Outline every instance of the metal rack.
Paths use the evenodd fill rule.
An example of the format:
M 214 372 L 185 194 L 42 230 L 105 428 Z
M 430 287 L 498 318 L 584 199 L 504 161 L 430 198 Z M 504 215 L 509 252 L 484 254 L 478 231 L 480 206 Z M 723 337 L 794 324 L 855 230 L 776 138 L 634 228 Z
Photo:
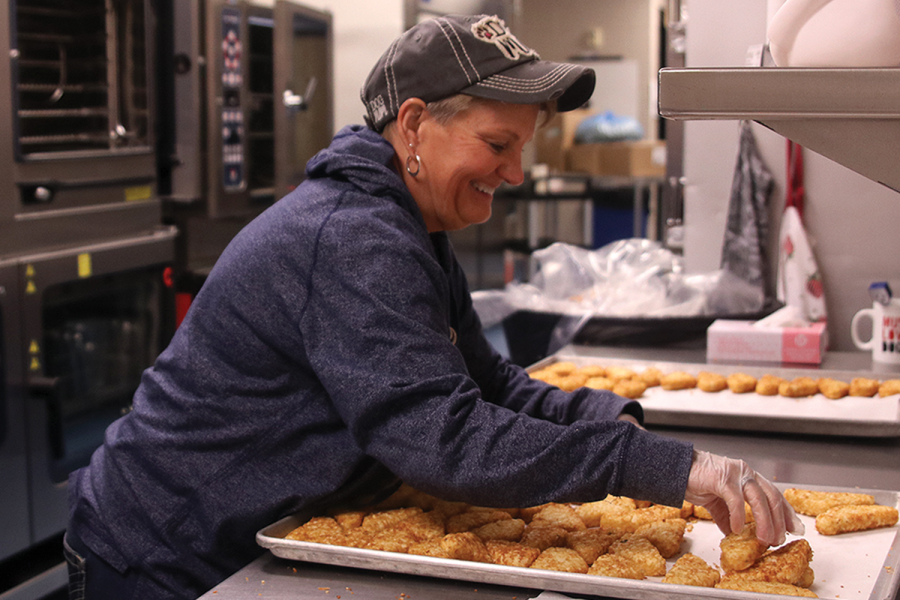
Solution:
M 146 64 L 145 14 L 142 2 L 115 3 L 116 18 L 114 27 L 110 27 L 103 1 L 77 5 L 56 0 L 51 2 L 20 2 L 16 5 L 17 79 L 15 86 L 19 124 L 17 140 L 20 154 L 24 156 L 40 153 L 91 150 L 106 150 L 149 145 L 148 136 L 150 132 Z
M 659 112 L 664 117 L 677 120 L 704 119 L 754 120 L 806 147 L 896 191 L 900 191 L 900 171 L 897 167 L 897 152 L 900 147 L 900 68 L 797 68 L 747 67 L 730 68 L 662 69 L 659 74 Z

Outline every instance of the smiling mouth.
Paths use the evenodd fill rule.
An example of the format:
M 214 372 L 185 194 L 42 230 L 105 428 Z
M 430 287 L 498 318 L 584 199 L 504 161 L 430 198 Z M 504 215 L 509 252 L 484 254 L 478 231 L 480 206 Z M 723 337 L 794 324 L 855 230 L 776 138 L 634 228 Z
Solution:
M 477 190 L 481 192 L 490 196 L 493 196 L 494 192 L 495 192 L 496 188 L 480 183 L 476 182 L 472 182 L 472 186 Z

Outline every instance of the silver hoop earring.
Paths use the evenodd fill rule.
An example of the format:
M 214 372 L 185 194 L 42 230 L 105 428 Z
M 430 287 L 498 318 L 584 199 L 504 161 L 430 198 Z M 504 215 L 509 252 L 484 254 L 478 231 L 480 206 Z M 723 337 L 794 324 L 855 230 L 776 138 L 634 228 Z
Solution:
M 406 169 L 408 174 L 413 177 L 416 177 L 419 173 L 421 169 L 421 160 L 419 156 L 415 153 L 416 169 L 414 172 L 411 168 L 410 163 L 414 155 L 409 155 L 406 160 Z

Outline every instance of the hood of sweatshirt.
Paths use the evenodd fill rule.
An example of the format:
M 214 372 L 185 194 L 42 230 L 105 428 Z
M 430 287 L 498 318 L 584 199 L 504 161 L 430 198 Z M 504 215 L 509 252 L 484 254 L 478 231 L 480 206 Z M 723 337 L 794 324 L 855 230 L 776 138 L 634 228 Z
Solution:
M 386 139 L 379 134 L 363 126 L 351 125 L 344 128 L 337 133 L 329 146 L 318 153 L 308 162 L 306 169 L 307 176 L 311 179 L 328 177 L 349 182 L 368 194 L 381 195 L 386 188 L 392 190 L 402 189 L 411 198 L 394 166 L 394 148 Z

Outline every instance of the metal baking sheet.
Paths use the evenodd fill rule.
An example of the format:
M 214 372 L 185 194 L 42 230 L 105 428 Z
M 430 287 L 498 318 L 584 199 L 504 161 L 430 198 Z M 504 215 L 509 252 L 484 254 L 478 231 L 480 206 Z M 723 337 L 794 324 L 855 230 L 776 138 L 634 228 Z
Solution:
M 581 594 L 635 600 L 663 600 L 697 598 L 745 599 L 759 597 L 746 592 L 666 584 L 658 577 L 639 581 L 488 564 L 286 540 L 285 536 L 305 521 L 296 517 L 287 517 L 259 531 L 256 542 L 280 558 L 379 571 L 529 588 L 573 594 Z M 800 516 L 807 530 L 803 536 L 810 543 L 814 554 L 811 566 L 815 573 L 815 583 L 809 588 L 821 598 L 840 600 L 893 600 L 900 583 L 900 550 L 897 527 L 832 536 L 818 535 L 812 517 Z M 712 522 L 696 521 L 686 533 L 681 553 L 667 560 L 667 571 L 683 553 L 690 552 L 704 559 L 709 564 L 718 566 L 722 534 Z M 791 487 L 828 491 L 847 491 L 873 494 L 877 503 L 898 507 L 898 492 L 778 483 L 781 490 Z
M 639 398 L 648 425 L 680 426 L 772 432 L 867 437 L 900 437 L 900 394 L 886 397 L 847 397 L 831 401 L 820 394 L 806 398 L 788 398 L 780 396 L 764 396 L 753 393 L 736 394 L 727 389 L 720 392 L 710 393 L 697 389 L 669 391 L 653 386 Z M 578 356 L 559 353 L 532 365 L 530 372 L 556 362 L 572 362 L 579 366 L 592 364 L 627 366 L 639 372 L 649 367 L 656 367 L 664 373 L 683 371 L 696 375 L 702 370 L 727 375 L 740 371 L 758 377 L 767 373 L 789 379 L 804 375 L 812 378 L 831 377 L 848 382 L 857 376 L 885 380 L 885 375 L 870 372 L 742 366 L 719 364 L 682 363 Z

